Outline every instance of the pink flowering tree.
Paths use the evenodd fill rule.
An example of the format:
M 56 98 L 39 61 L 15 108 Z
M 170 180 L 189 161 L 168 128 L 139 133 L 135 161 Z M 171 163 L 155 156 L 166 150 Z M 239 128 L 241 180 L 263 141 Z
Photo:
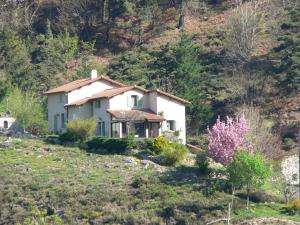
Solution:
M 214 125 L 211 129 L 208 129 L 209 137 L 208 151 L 210 155 L 215 161 L 220 163 L 226 166 L 232 161 L 234 153 L 239 149 L 242 149 L 252 151 L 253 147 L 246 139 L 246 136 L 250 129 L 245 118 L 244 114 L 241 114 L 234 119 L 229 117 L 227 117 L 226 121 L 221 121 L 220 116 Z

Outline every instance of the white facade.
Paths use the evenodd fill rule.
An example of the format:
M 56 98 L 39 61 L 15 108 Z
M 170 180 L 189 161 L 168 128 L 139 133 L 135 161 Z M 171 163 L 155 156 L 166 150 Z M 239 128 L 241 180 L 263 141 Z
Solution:
M 73 90 L 63 91 L 48 94 L 48 123 L 50 131 L 61 133 L 66 130 L 66 122 L 72 120 L 79 118 L 96 118 L 98 123 L 96 135 L 111 136 L 115 136 L 116 134 L 120 137 L 124 137 L 124 132 L 129 133 L 129 122 L 116 118 L 112 115 L 111 111 L 119 112 L 122 115 L 133 111 L 144 115 L 144 111 L 150 113 L 150 118 L 145 118 L 144 124 L 140 121 L 129 121 L 134 124 L 136 129 L 145 129 L 144 136 L 140 133 L 140 137 L 147 137 L 153 133 L 151 129 L 160 129 L 154 134 L 157 135 L 166 132 L 176 134 L 182 143 L 186 145 L 186 134 L 185 111 L 186 101 L 170 94 L 165 95 L 159 91 L 149 91 L 142 88 L 125 86 L 120 87 L 117 83 L 110 82 L 105 79 L 99 79 L 94 82 L 92 82 L 87 85 L 76 87 Z M 112 91 L 109 96 L 101 96 L 102 92 L 108 90 Z M 100 94 L 98 98 L 92 96 L 96 94 Z M 163 115 L 163 120 L 155 120 L 158 118 L 162 118 Z
M 0 117 L 0 131 L 13 130 L 17 129 L 16 120 L 16 119 L 12 117 L 2 116 L 4 117 Z

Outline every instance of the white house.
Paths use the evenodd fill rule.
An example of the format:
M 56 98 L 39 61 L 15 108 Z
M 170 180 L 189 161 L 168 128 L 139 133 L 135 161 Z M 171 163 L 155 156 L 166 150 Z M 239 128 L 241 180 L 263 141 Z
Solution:
M 45 93 L 48 97 L 48 120 L 49 130 L 58 133 L 64 132 L 66 128 L 66 122 L 78 118 L 88 118 L 95 117 L 98 123 L 95 135 L 113 137 L 126 137 L 129 133 L 133 133 L 138 137 L 142 138 L 149 137 L 155 137 L 161 135 L 165 132 L 172 133 L 178 136 L 182 143 L 186 144 L 186 128 L 185 107 L 189 102 L 183 99 L 168 93 L 158 90 L 147 90 L 141 87 L 135 86 L 129 86 L 113 80 L 106 76 L 97 76 L 97 71 L 92 71 L 91 78 L 77 80 L 59 87 L 50 90 Z

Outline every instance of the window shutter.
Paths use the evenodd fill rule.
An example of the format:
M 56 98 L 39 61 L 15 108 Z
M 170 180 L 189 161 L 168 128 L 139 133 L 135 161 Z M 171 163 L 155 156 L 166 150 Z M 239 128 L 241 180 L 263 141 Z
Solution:
M 174 119 L 173 124 L 173 130 L 176 131 L 176 121 Z
M 137 104 L 138 108 L 142 108 L 142 98 L 139 98 L 138 101 L 138 106 Z

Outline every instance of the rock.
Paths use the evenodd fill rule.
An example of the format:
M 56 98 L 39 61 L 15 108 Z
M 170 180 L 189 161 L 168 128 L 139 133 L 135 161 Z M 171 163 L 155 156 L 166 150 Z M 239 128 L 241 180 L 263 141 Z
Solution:
M 13 133 L 12 132 L 11 137 L 15 138 L 26 139 L 33 139 L 38 138 L 32 134 L 28 133 L 16 132 L 17 133 Z
M 137 165 L 136 159 L 133 157 L 127 157 L 124 159 L 124 163 L 132 165 Z
M 109 163 L 105 163 L 104 166 L 106 168 L 111 168 L 111 165 Z
M 7 149 L 12 147 L 12 143 L 10 142 L 6 142 L 8 141 L 1 143 L 0 144 L 0 149 Z
M 57 149 L 55 147 L 49 146 L 47 147 L 45 147 L 44 150 L 50 152 L 54 151 Z
M 150 167 L 154 167 L 159 166 L 153 162 L 149 160 L 141 160 L 141 165 L 146 169 Z
M 148 160 L 141 160 L 141 165 L 142 165 L 144 169 L 148 169 L 149 168 L 154 169 L 159 172 L 165 172 L 167 169 L 167 167 L 163 166 L 157 164 L 152 161 Z

